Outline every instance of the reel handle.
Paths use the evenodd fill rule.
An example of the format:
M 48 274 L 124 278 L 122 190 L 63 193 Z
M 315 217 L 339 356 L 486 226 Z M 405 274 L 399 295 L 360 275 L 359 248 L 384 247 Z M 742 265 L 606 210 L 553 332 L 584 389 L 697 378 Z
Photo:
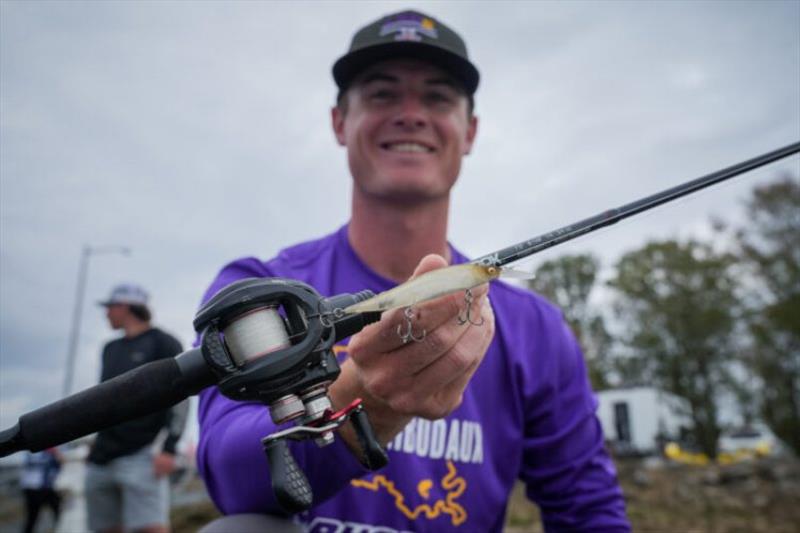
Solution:
M 268 459 L 270 469 L 272 486 L 277 502 L 288 512 L 293 514 L 301 512 L 310 508 L 313 501 L 312 489 L 306 477 L 297 464 L 284 438 L 279 438 L 272 440 L 267 440 L 263 443 Z
M 388 463 L 388 455 L 375 437 L 372 427 L 360 399 L 356 399 L 349 406 L 333 415 L 325 426 L 299 426 L 276 433 L 261 440 L 268 459 L 271 476 L 272 488 L 277 501 L 287 512 L 292 514 L 308 510 L 313 502 L 312 489 L 306 477 L 297 464 L 287 444 L 287 440 L 298 440 L 314 439 L 338 429 L 345 421 L 350 420 L 354 428 L 361 451 L 359 459 L 363 466 L 373 471 L 381 468 Z
M 366 412 L 363 408 L 359 407 L 351 415 L 350 421 L 354 428 L 362 453 L 361 461 L 364 466 L 372 471 L 380 469 L 388 464 L 388 456 L 386 451 L 380 444 L 375 436 L 374 432 Z

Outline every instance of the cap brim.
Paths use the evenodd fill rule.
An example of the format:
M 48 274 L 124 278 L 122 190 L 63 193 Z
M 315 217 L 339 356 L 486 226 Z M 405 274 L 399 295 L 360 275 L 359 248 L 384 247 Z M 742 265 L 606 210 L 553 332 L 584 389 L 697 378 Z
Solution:
M 147 307 L 147 304 L 138 302 L 122 301 L 98 301 L 96 305 L 104 307 L 109 307 L 113 305 L 126 305 L 131 306 L 136 305 L 144 307 Z
M 340 90 L 346 90 L 358 74 L 371 64 L 380 61 L 400 57 L 408 57 L 430 62 L 443 69 L 461 81 L 467 94 L 472 95 L 477 89 L 480 77 L 477 69 L 471 62 L 452 52 L 423 42 L 413 42 L 403 41 L 380 44 L 368 47 L 348 53 L 335 62 L 333 69 L 333 77 Z

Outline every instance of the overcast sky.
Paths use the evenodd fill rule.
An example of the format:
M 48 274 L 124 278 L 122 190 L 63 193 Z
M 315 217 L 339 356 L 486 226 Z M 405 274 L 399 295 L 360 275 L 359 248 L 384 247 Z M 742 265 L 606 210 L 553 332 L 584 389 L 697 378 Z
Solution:
M 60 397 L 82 245 L 123 245 L 133 250 L 129 258 L 113 253 L 91 256 L 74 386 L 75 391 L 97 382 L 101 345 L 113 336 L 96 304 L 119 281 L 138 281 L 151 292 L 156 323 L 188 344 L 193 338 L 191 322 L 202 293 L 222 264 L 246 254 L 268 259 L 285 246 L 328 233 L 348 221 L 350 184 L 344 153 L 335 143 L 329 125 L 329 109 L 336 94 L 329 67 L 345 50 L 355 29 L 387 13 L 411 6 L 443 20 L 466 38 L 470 54 L 483 75 L 477 95 L 478 139 L 453 195 L 450 240 L 471 257 L 484 254 L 800 139 L 800 1 L 723 2 L 253 2 L 5 2 L 0 3 L 0 429 L 12 425 L 20 414 Z M 597 252 L 608 265 L 622 253 L 655 238 L 708 234 L 707 221 L 712 214 L 734 221 L 749 190 L 787 170 L 800 177 L 800 159 L 796 157 L 537 257 L 538 262 L 564 253 Z

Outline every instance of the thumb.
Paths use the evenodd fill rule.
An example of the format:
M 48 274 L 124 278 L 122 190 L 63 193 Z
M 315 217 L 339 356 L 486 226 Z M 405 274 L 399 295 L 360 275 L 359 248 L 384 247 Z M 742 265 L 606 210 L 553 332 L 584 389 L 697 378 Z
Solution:
M 435 254 L 429 254 L 422 258 L 416 267 L 410 279 L 418 277 L 427 272 L 449 266 L 449 264 L 442 256 Z

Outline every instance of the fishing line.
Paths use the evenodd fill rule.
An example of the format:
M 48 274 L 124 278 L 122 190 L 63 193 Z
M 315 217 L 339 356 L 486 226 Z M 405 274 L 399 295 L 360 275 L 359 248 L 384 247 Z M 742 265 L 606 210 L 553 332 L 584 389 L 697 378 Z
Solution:
M 267 354 L 290 346 L 289 338 L 282 318 L 277 311 L 277 306 L 269 306 L 255 309 L 239 317 L 223 331 L 224 339 L 233 359 L 237 365 L 242 365 L 249 361 L 263 356 Z

